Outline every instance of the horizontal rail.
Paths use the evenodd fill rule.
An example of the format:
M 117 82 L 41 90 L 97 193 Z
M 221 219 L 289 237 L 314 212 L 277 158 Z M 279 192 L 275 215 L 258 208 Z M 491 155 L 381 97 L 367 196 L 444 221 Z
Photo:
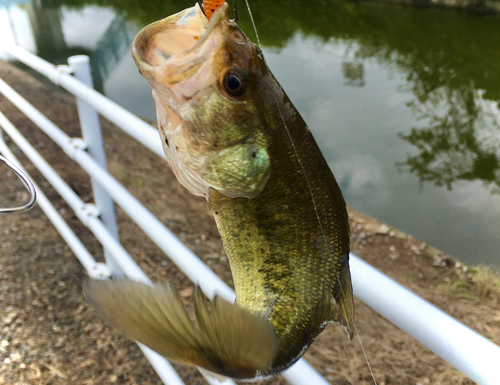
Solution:
M 96 271 L 98 268 L 95 261 L 91 255 L 54 207 L 38 186 L 34 182 L 34 186 L 37 193 L 37 202 L 40 207 L 46 214 L 65 241 L 88 272 Z M 0 153 L 4 154 L 9 160 L 15 164 L 29 177 L 29 175 L 25 170 L 6 144 L 0 135 Z M 0 112 L 0 133 L 1 135 L 1 127 L 5 127 L 6 120 L 3 120 L 4 116 Z
M 163 357 L 148 347 L 140 343 L 136 343 L 138 345 L 153 367 L 162 381 L 167 385 L 185 385 L 184 383 L 170 363 Z
M 397 283 L 351 253 L 351 273 L 355 295 L 383 316 L 408 333 L 481 385 L 498 385 L 500 377 L 500 347 L 480 335 Z M 209 296 L 213 296 L 216 292 L 229 299 L 234 298 L 234 293 L 209 269 L 125 189 L 104 170 L 100 169 L 83 151 L 78 151 L 71 156 L 93 177 L 104 187 L 113 198 L 184 272 L 194 283 L 199 283 Z M 150 126 L 96 92 L 86 87 L 56 67 L 19 48 L 15 47 L 7 50 L 19 60 L 42 73 L 57 84 L 83 99 L 110 120 L 158 155 L 164 157 L 156 131 Z M 328 384 L 325 380 L 302 359 L 283 374 L 292 385 L 307 384 Z M 193 262 L 197 268 L 190 267 Z M 110 106 L 109 111 L 105 106 Z
M 15 105 L 46 134 L 59 145 L 68 156 L 76 162 L 110 194 L 113 199 L 177 265 L 193 282 L 201 286 L 206 295 L 212 298 L 217 294 L 230 301 L 234 301 L 235 296 L 233 291 L 146 208 L 126 189 L 95 161 L 84 149 L 85 147 L 80 139 L 72 139 L 28 102 L 8 85 L 0 79 L 0 92 Z M 69 200 L 70 206 L 78 208 L 79 198 L 68 193 L 65 197 Z
M 396 325 L 479 384 L 486 385 L 500 385 L 500 347 L 466 326 L 396 282 L 356 256 L 351 254 L 350 259 L 350 265 L 354 291 L 356 296 L 380 314 Z
M 113 254 L 122 268 L 127 271 L 129 278 L 139 281 L 147 283 L 151 282 L 130 256 L 123 248 L 120 243 L 113 238 L 107 229 L 98 217 L 98 213 L 93 205 L 85 204 L 80 198 L 39 154 L 19 132 L 5 116 L 0 111 L 0 125 L 16 144 L 35 165 L 72 209 L 83 224 L 87 226 L 101 243 L 110 249 Z M 0 80 L 0 90 L 3 82 Z
M 122 208 L 195 284 L 199 284 L 207 296 L 211 298 L 218 295 L 231 302 L 236 298 L 233 291 L 171 232 L 125 188 L 119 183 L 91 157 L 84 150 L 84 146 L 74 144 L 79 143 L 79 139 L 72 139 L 68 136 L 2 80 L 0 80 L 0 92 L 12 102 L 31 120 L 36 124 L 93 178 L 106 190 L 117 204 Z M 283 374 L 292 385 L 314 384 L 325 385 L 329 383 L 302 358 L 294 366 L 294 371 L 299 372 L 308 379 L 307 383 L 300 381 L 287 370 Z M 94 226 L 101 226 L 101 231 L 97 230 L 94 234 L 110 251 L 114 255 L 117 247 L 116 242 L 102 235 L 106 230 L 102 223 Z M 119 259 L 115 260 L 125 272 L 126 268 Z M 75 198 L 68 195 L 68 199 L 71 201 Z M 137 277 L 136 280 L 143 280 L 143 277 Z M 74 207 L 79 207 L 77 202 Z
M 0 111 L 0 126 L 36 166 L 66 202 L 71 202 L 70 206 L 76 214 L 89 228 L 102 244 L 106 246 L 128 278 L 151 285 L 152 283 L 135 262 L 109 232 L 102 222 L 94 215 L 85 219 L 85 204 L 44 160 L 4 115 Z M 110 277 L 111 273 L 109 269 L 105 264 L 96 262 L 43 193 L 35 183 L 38 194 L 38 203 L 80 261 L 92 279 L 104 279 Z M 153 366 L 164 383 L 168 385 L 184 385 L 177 373 L 166 359 L 146 346 L 138 343 L 138 345 Z M 15 157 L 0 136 L 0 150 L 24 171 Z
M 166 159 L 159 137 L 158 131 L 135 115 L 121 107 L 93 89 L 85 86 L 78 80 L 68 74 L 70 68 L 66 66 L 55 66 L 23 49 L 14 45 L 6 45 L 1 48 L 18 60 L 42 74 L 55 83 L 90 105 L 103 116 L 126 132 L 161 158 Z

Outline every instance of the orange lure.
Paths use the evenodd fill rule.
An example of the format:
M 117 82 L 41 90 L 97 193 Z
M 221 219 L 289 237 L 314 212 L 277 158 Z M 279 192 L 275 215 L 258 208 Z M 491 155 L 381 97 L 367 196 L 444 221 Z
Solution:
M 203 0 L 201 4 L 204 12 L 209 21 L 211 19 L 213 15 L 217 10 L 225 1 L 226 0 Z

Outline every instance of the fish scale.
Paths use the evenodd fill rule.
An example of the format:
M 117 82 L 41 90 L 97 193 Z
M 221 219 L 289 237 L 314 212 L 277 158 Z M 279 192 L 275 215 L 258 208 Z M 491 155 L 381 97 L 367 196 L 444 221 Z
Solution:
M 256 314 L 265 314 L 277 333 L 280 351 L 272 366 L 280 370 L 290 365 L 290 357 L 298 358 L 300 352 L 312 342 L 311 335 L 317 336 L 324 326 L 325 319 L 314 319 L 311 315 L 317 305 L 330 306 L 329 296 L 326 304 L 321 302 L 327 293 L 336 296 L 339 286 L 339 280 L 342 274 L 349 250 L 349 232 L 345 205 L 335 180 L 322 156 L 304 156 L 320 152 L 312 136 L 301 119 L 295 119 L 295 123 L 273 131 L 277 134 L 274 142 L 278 143 L 276 151 L 280 154 L 289 154 L 288 158 L 281 156 L 271 157 L 273 173 L 261 195 L 251 200 L 243 198 L 230 199 L 214 191 L 209 198 L 210 209 L 214 214 L 232 269 L 238 305 Z M 291 143 L 283 133 L 287 128 L 293 137 L 300 137 L 297 153 L 305 157 L 301 165 L 294 151 L 289 151 Z M 284 265 L 291 266 L 290 277 L 276 279 Z M 269 245 L 264 251 L 254 252 L 263 244 Z M 286 98 L 279 108 L 285 109 L 289 102 Z M 266 293 L 258 301 L 255 292 Z M 310 187 L 305 179 L 304 171 L 308 174 Z M 312 196 L 320 205 L 315 207 Z M 234 228 L 234 223 L 239 223 L 238 228 Z M 273 304 L 271 298 L 278 298 Z
M 266 65 L 261 52 L 228 17 L 228 5 L 224 2 L 211 16 L 198 5 L 143 28 L 134 41 L 132 52 L 139 70 L 152 87 L 157 110 L 158 128 L 168 162 L 180 183 L 195 195 L 205 196 L 220 233 L 232 272 L 236 295 L 235 305 L 218 298 L 206 299 L 197 288 L 194 305 L 196 323 L 190 321 L 175 288 L 158 284 L 153 288 L 130 281 L 108 282 L 89 282 L 85 290 L 87 298 L 103 317 L 126 334 L 174 361 L 201 367 L 216 374 L 246 380 L 274 376 L 291 365 L 304 353 L 329 321 L 343 325 L 351 339 L 354 332 L 354 312 L 349 265 L 349 226 L 346 206 L 340 190 L 310 131 Z

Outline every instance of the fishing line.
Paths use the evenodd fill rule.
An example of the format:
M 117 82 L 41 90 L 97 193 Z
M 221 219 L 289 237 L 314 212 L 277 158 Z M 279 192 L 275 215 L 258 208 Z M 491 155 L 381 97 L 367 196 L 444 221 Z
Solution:
M 315 213 L 322 235 L 324 241 L 326 245 L 328 245 L 327 238 L 322 225 L 314 195 L 312 191 L 312 187 L 295 145 L 283 115 L 280 104 L 277 97 L 276 93 L 272 93 L 276 103 L 281 119 L 295 155 L 305 179 L 312 202 Z M 347 304 L 347 300 L 343 291 L 341 281 L 336 271 L 336 277 L 339 284 L 339 289 Z M 245 0 L 251 17 L 255 32 L 258 38 L 258 35 L 256 27 L 253 21 L 252 15 L 248 1 L 249 0 Z M 264 62 L 268 70 L 270 70 L 267 64 L 264 59 Z M 258 41 L 260 46 L 260 42 L 258 39 Z
M 276 94 L 273 93 L 278 109 L 280 116 L 296 157 L 306 181 L 311 198 L 312 202 L 321 232 L 325 243 L 328 245 L 327 239 L 325 234 L 323 228 L 314 197 L 311 185 L 308 178 L 295 146 L 281 110 Z M 366 362 L 375 385 L 377 385 L 377 382 L 368 359 L 365 349 L 355 323 L 353 321 L 354 330 L 357 336 Z M 344 292 L 342 288 L 342 283 L 339 276 L 337 272 L 335 272 L 336 277 L 339 284 L 339 289 L 344 299 L 347 304 L 347 300 Z
M 376 379 L 372 370 L 371 364 L 370 364 L 362 341 L 360 335 L 358 331 L 355 322 L 353 325 L 358 338 L 358 340 L 367 364 L 371 375 L 375 385 L 378 385 Z
M 312 191 L 312 187 L 295 145 L 288 128 L 282 112 L 281 107 L 276 94 L 273 93 L 274 98 L 282 121 L 293 150 L 306 181 L 314 209 L 323 238 L 326 245 L 328 245 L 327 238 L 323 228 L 319 214 L 317 205 L 315 201 L 313 192 Z M 354 330 L 357 335 L 364 357 L 375 385 L 377 385 L 377 382 L 368 359 L 366 352 L 355 323 L 353 321 Z M 262 51 L 262 47 L 253 17 L 248 0 L 245 0 L 250 17 L 260 50 Z M 347 300 L 344 292 L 342 288 L 342 283 L 336 271 L 335 273 L 341 293 L 347 304 Z M 264 62 L 269 71 L 270 70 L 265 61 Z
M 254 21 L 253 15 L 250 8 L 249 1 L 247 0 L 245 0 L 250 17 L 254 30 L 256 37 L 258 45 L 262 52 L 262 47 L 257 30 L 256 25 Z
M 314 197 L 311 185 L 308 178 L 295 146 L 280 107 L 276 94 L 273 93 L 278 109 L 280 116 L 296 157 L 306 181 L 311 198 L 322 236 L 326 245 L 328 245 L 327 239 L 325 234 L 323 228 Z M 375 385 L 378 384 L 375 377 L 370 363 L 363 344 L 359 333 L 356 326 L 355 322 L 353 322 L 354 330 L 357 336 L 366 362 L 370 372 L 372 378 Z M 347 304 L 347 300 L 344 292 L 342 288 L 342 283 L 339 276 L 337 272 L 335 272 L 336 277 L 339 284 L 339 289 L 344 299 Z

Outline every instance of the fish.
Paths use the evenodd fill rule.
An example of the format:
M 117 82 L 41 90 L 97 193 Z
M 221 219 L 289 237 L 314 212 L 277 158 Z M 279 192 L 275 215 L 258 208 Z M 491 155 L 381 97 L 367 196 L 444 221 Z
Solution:
M 197 286 L 194 291 L 194 320 L 189 317 L 172 283 L 150 286 L 128 280 L 88 281 L 84 288 L 85 297 L 102 317 L 127 335 L 175 362 L 197 366 L 217 375 L 248 381 L 275 376 L 297 361 L 329 322 L 341 324 L 352 340 L 354 333 L 354 309 L 349 264 L 349 220 L 342 193 L 310 130 L 267 66 L 260 48 L 254 44 L 228 15 L 228 3 L 222 3 L 209 20 L 199 4 L 147 26 L 137 34 L 132 47 L 132 54 L 139 70 L 151 86 L 156 108 L 158 129 L 169 165 L 179 182 L 194 195 L 205 196 L 221 236 L 231 269 L 236 295 L 235 304 L 218 297 L 208 299 Z

